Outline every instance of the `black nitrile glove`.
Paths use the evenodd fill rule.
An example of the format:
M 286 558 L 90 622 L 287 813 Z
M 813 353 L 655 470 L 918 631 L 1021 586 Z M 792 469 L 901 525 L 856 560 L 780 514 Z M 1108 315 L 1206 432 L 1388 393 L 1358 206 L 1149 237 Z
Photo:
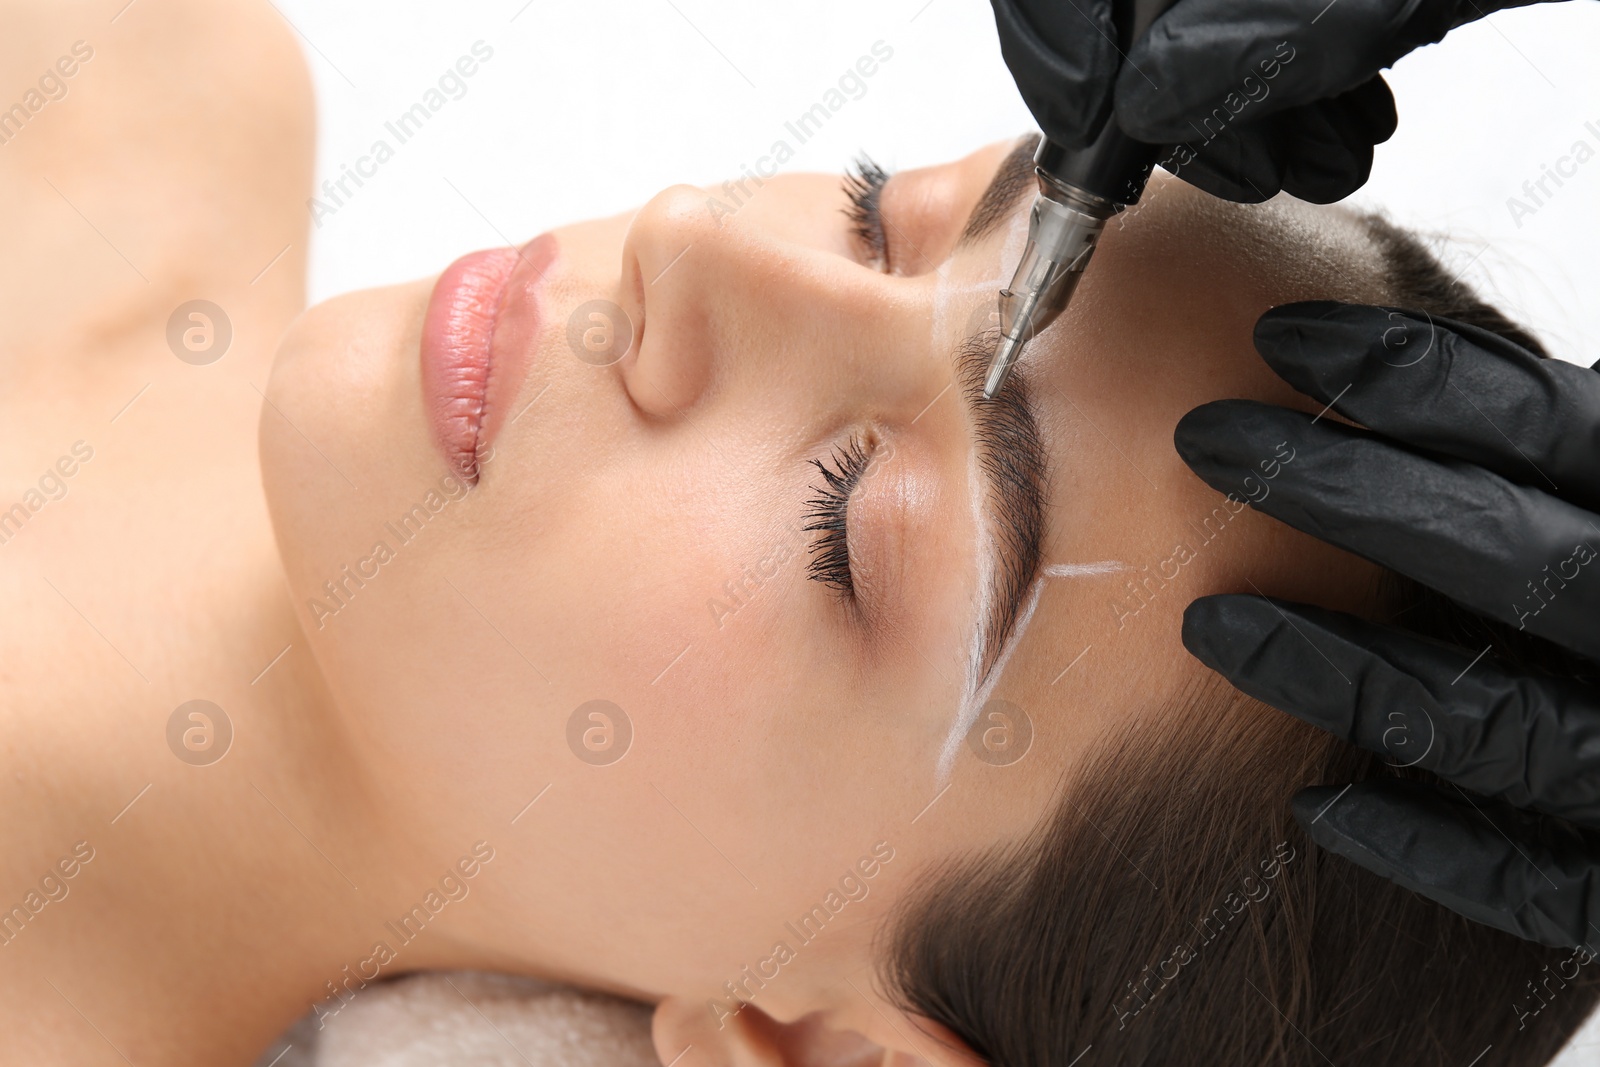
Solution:
M 1242 203 L 1263 201 L 1281 190 L 1323 204 L 1341 199 L 1364 184 L 1371 170 L 1373 145 L 1387 140 L 1397 126 L 1393 98 L 1378 72 L 1419 46 L 1439 41 L 1449 30 L 1502 8 L 1527 5 L 1530 0 L 1178 0 L 1121 59 L 1107 0 L 992 0 L 1003 55 L 1024 99 L 1046 136 L 1068 147 L 1081 147 L 1093 140 L 1112 111 L 1127 134 L 1150 143 L 1178 146 L 1163 158 L 1163 166 L 1207 192 Z
M 1295 797 L 1295 814 L 1316 843 L 1478 921 L 1551 946 L 1600 945 L 1600 687 L 1573 679 L 1600 674 L 1600 527 L 1600 373 L 1534 354 L 1482 329 L 1413 311 L 1308 301 L 1273 308 L 1256 324 L 1255 345 L 1275 371 L 1298 389 L 1364 428 L 1248 400 L 1220 400 L 1192 410 L 1179 424 L 1174 439 L 1180 455 L 1208 483 L 1295 527 L 1410 577 L 1474 611 L 1572 652 L 1570 676 L 1507 669 L 1480 648 L 1460 648 L 1323 609 L 1260 597 L 1227 594 L 1198 599 L 1184 613 L 1183 640 L 1190 652 L 1249 694 L 1402 765 L 1424 768 L 1457 785 L 1437 787 L 1394 777 L 1307 789 Z

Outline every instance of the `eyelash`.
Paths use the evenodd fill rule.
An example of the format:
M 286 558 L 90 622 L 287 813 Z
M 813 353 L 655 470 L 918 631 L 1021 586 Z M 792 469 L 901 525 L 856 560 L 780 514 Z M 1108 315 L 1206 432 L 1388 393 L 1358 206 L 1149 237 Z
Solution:
M 848 545 L 847 520 L 849 499 L 871 463 L 875 450 L 859 436 L 853 436 L 843 447 L 837 448 L 829 459 L 809 461 L 822 476 L 823 484 L 809 487 L 813 495 L 806 503 L 804 531 L 815 534 L 810 546 L 809 579 L 827 585 L 843 597 L 854 597 L 855 590 Z M 878 200 L 890 173 L 862 153 L 850 166 L 841 182 L 849 204 L 843 211 L 851 223 L 853 234 L 868 254 L 870 264 L 887 273 L 889 253 L 887 235 Z
M 879 202 L 881 192 L 890 174 L 863 153 L 850 166 L 843 178 L 843 187 L 850 204 L 844 211 L 851 222 L 853 234 L 870 255 L 869 263 L 887 273 L 889 268 L 889 250 L 886 232 Z
M 859 436 L 853 436 L 845 446 L 835 449 L 830 461 L 813 459 L 809 461 L 822 475 L 823 485 L 810 487 L 813 496 L 806 502 L 806 520 L 803 531 L 817 533 L 810 546 L 811 557 L 807 577 L 831 587 L 842 596 L 852 597 L 855 592 L 847 538 L 847 512 L 849 499 L 871 461 L 873 452 Z

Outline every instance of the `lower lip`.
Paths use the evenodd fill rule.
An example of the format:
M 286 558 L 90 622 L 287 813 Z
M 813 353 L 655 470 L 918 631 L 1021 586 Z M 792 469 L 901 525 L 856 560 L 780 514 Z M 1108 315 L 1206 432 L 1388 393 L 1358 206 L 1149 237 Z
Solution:
M 527 354 L 537 336 L 541 317 L 537 289 L 558 248 L 554 236 L 545 233 L 519 250 L 503 248 L 472 253 L 455 261 L 441 274 L 430 296 L 421 337 L 421 373 L 424 404 L 433 440 L 453 471 L 471 486 L 478 481 L 480 460 L 504 421 L 506 405 L 514 399 L 526 374 Z

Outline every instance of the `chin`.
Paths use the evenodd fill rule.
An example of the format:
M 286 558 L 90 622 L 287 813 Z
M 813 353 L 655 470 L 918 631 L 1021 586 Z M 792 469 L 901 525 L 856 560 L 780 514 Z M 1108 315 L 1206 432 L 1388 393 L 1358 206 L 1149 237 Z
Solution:
M 419 486 L 448 472 L 429 440 L 421 399 L 418 349 L 421 326 L 433 280 L 345 294 L 307 309 L 292 325 L 280 342 L 265 393 L 259 429 L 261 475 L 276 539 L 302 622 L 315 641 L 322 627 L 308 613 L 307 604 L 346 565 L 368 553 L 389 512 Z

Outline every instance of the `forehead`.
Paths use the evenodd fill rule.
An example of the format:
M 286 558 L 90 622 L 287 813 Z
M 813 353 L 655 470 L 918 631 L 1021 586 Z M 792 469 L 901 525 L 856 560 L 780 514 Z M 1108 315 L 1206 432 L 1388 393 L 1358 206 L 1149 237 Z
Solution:
M 1184 412 L 1213 399 L 1244 396 L 1316 412 L 1321 406 L 1294 392 L 1258 358 L 1251 340 L 1255 319 L 1273 305 L 1303 299 L 1385 302 L 1384 262 L 1355 214 L 1282 198 L 1264 205 L 1231 205 L 1158 173 L 1143 202 L 1111 221 L 1073 303 L 1023 356 L 1050 456 L 1051 484 L 1044 563 L 1077 575 L 1046 579 L 1035 618 L 993 695 L 1029 710 L 1043 751 L 1033 774 L 1057 775 L 1107 730 L 1166 706 L 1204 675 L 1180 645 L 1181 614 L 1191 600 L 1211 592 L 1261 589 L 1338 606 L 1338 597 L 1367 588 L 1371 567 L 1246 509 L 1235 514 L 1180 461 L 1172 445 L 1172 430 Z M 995 259 L 1007 236 L 1003 225 L 970 254 Z M 1024 219 L 1027 198 L 1011 210 Z

